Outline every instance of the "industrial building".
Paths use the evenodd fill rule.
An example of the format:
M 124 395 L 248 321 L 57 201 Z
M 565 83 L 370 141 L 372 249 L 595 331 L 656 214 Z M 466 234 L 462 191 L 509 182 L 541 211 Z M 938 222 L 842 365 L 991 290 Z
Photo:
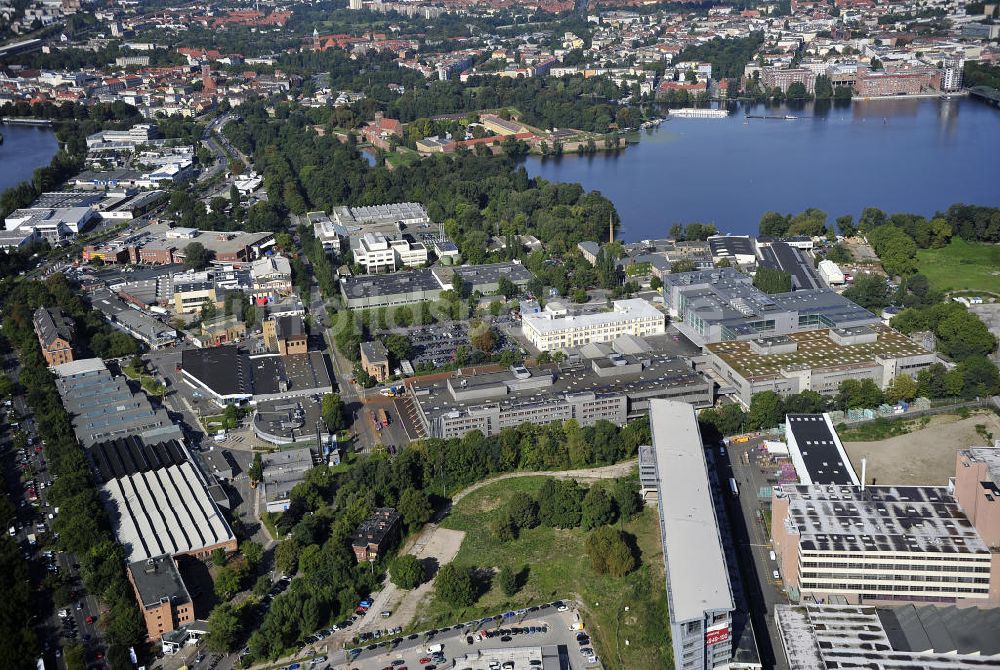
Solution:
M 711 270 L 672 274 L 663 277 L 663 296 L 674 325 L 690 340 L 700 346 L 713 343 L 792 334 L 819 329 L 846 329 L 877 323 L 879 317 L 827 288 L 795 291 L 769 295 L 752 286 L 752 277 L 731 268 L 720 268 Z
M 502 667 L 504 663 L 512 663 L 514 668 L 536 668 L 540 670 L 562 670 L 565 666 L 563 662 L 565 656 L 561 654 L 557 645 L 513 647 L 507 646 L 495 649 L 482 649 L 456 656 L 455 660 L 456 666 L 471 670 L 495 670 Z
M 333 384 L 325 354 L 317 351 L 299 354 L 251 356 L 234 345 L 201 349 L 183 350 L 181 360 L 182 378 L 196 389 L 204 392 L 219 405 L 239 404 L 320 394 L 332 392 Z
M 108 264 L 144 263 L 149 264 L 171 264 L 183 262 L 185 248 L 195 242 L 199 242 L 212 254 L 215 261 L 225 263 L 247 263 L 261 256 L 263 251 L 274 245 L 274 237 L 272 232 L 204 231 L 192 228 L 173 226 L 168 222 L 149 224 L 137 230 L 127 230 L 118 237 L 95 245 L 88 245 L 83 248 L 82 256 L 86 263 L 98 258 Z
M 506 279 L 518 287 L 523 289 L 533 277 L 532 273 L 522 264 L 518 261 L 474 265 L 450 266 L 437 265 L 431 269 L 442 289 L 451 289 L 453 285 L 453 275 L 457 274 L 462 279 L 463 297 L 470 296 L 474 293 L 478 292 L 484 295 L 489 295 L 498 293 L 502 279 Z
M 836 393 L 841 382 L 847 379 L 870 379 L 883 390 L 900 374 L 913 376 L 938 360 L 935 354 L 890 328 L 879 324 L 845 328 L 823 329 L 704 344 L 707 365 L 727 384 L 743 403 L 749 405 L 752 395 L 764 391 L 772 391 L 784 395 L 810 390 L 829 395 Z
M 363 342 L 360 345 L 360 363 L 363 370 L 370 376 L 378 382 L 382 382 L 389 378 L 390 374 L 390 366 L 388 352 L 386 348 L 382 342 L 378 340 Z
M 314 226 L 314 231 L 328 252 L 341 253 L 347 245 L 350 249 L 354 260 L 367 273 L 394 272 L 405 267 L 419 267 L 427 264 L 430 250 L 436 242 L 445 239 L 440 227 L 433 224 L 424 207 L 417 203 L 396 203 L 364 207 L 335 207 L 329 216 L 317 212 L 307 215 Z
M 141 561 L 166 554 L 173 556 L 186 555 L 206 559 L 214 550 L 236 551 L 237 541 L 220 509 L 208 494 L 205 484 L 191 462 L 186 461 L 179 465 L 171 465 L 151 471 L 139 472 L 109 481 L 100 488 L 100 496 L 110 510 L 117 539 L 124 546 L 128 562 Z
M 87 457 L 96 475 L 95 479 L 100 483 L 142 472 L 148 472 L 174 465 L 180 465 L 189 459 L 189 454 L 182 442 L 172 439 L 159 442 L 152 440 L 147 441 L 137 436 L 128 436 L 95 444 L 85 449 Z
M 976 447 L 958 451 L 954 484 L 955 497 L 969 519 L 976 527 L 984 542 L 991 548 L 1000 547 L 1000 448 Z M 1000 594 L 1000 582 L 993 586 L 995 594 Z M 1000 560 L 996 566 L 1000 571 Z M 996 581 L 1000 581 L 999 573 Z
M 514 262 L 505 262 L 470 266 L 438 266 L 380 275 L 367 275 L 344 278 L 341 282 L 341 293 L 349 309 L 366 309 L 390 307 L 436 301 L 444 290 L 451 290 L 453 273 L 457 273 L 463 280 L 463 292 L 468 295 L 478 292 L 486 296 L 498 290 L 501 277 L 523 288 L 533 276 L 522 264 Z
M 265 344 L 270 352 L 283 355 L 304 354 L 308 352 L 308 335 L 306 331 L 304 320 L 299 316 L 280 316 L 265 320 L 262 324 L 262 331 Z
M 100 312 L 111 326 L 143 342 L 154 350 L 175 344 L 178 340 L 178 332 L 173 328 L 154 316 L 140 309 L 133 303 L 126 303 L 113 293 L 105 289 L 100 289 L 91 294 L 91 306 Z
M 428 247 L 423 243 L 402 237 L 395 239 L 380 232 L 367 232 L 362 235 L 351 237 L 350 244 L 353 260 L 369 274 L 384 272 L 394 272 L 399 269 L 407 267 L 414 268 L 426 265 L 428 261 Z
M 796 670 L 831 670 L 835 668 L 865 668 L 871 670 L 974 670 L 1000 667 L 1000 609 L 990 609 L 908 605 L 891 608 L 829 604 L 809 604 L 801 606 L 779 605 L 775 606 L 774 619 L 781 645 L 787 666 Z
M 328 434 L 323 420 L 323 400 L 321 396 L 312 396 L 274 400 L 265 400 L 257 403 L 253 418 L 253 429 L 255 435 L 266 442 L 278 446 L 295 444 L 317 448 L 331 441 L 334 437 Z
M 852 485 L 857 486 L 861 484 L 828 414 L 786 414 L 786 435 L 788 451 L 801 484 L 834 485 Z
M 278 513 L 287 511 L 291 503 L 290 496 L 291 491 L 296 485 L 304 480 L 306 472 L 314 466 L 314 453 L 309 447 L 274 452 L 266 454 L 262 457 L 263 478 L 261 483 L 263 496 L 267 511 Z
M 348 309 L 370 309 L 384 307 L 391 307 L 437 301 L 443 288 L 429 268 L 423 268 L 409 271 L 380 275 L 366 275 L 344 278 L 340 285 L 342 295 Z
M 812 257 L 805 253 L 806 249 L 801 248 L 795 241 L 779 241 L 765 242 L 758 240 L 759 265 L 782 271 L 790 275 L 793 290 L 814 289 L 825 288 L 813 264 Z M 813 245 L 809 240 L 809 249 Z
M 325 212 L 319 211 L 306 213 L 307 220 L 313 225 L 313 231 L 315 238 L 319 240 L 327 254 L 339 255 L 344 249 L 344 241 L 349 239 L 350 234 L 347 228 L 343 224 L 333 221 Z
M 100 442 L 131 435 L 136 435 L 161 439 L 179 439 L 183 436 L 181 430 L 173 423 L 165 410 L 153 408 L 145 394 L 141 392 L 135 393 L 129 387 L 124 377 L 112 375 L 101 359 L 94 358 L 77 360 L 54 367 L 56 385 L 65 408 L 72 418 L 72 424 L 77 438 L 85 448 Z
M 564 307 L 553 308 L 551 303 L 540 313 L 522 315 L 522 332 L 530 344 L 540 351 L 555 351 L 584 345 L 596 342 L 610 342 L 625 334 L 641 337 L 665 334 L 666 328 L 665 315 L 644 299 L 615 300 L 610 311 L 580 314 L 572 314 Z
M 948 487 L 914 486 L 881 486 L 784 485 L 775 487 L 772 497 L 772 540 L 786 588 L 798 594 L 802 602 L 826 602 L 833 598 L 854 604 L 878 602 L 926 602 L 995 605 L 1000 597 L 1000 587 L 991 576 L 1000 564 Z
M 843 285 L 845 282 L 845 276 L 843 272 L 835 262 L 828 259 L 825 259 L 819 262 L 818 268 L 819 272 L 823 279 L 827 284 L 832 286 L 837 285 Z
M 664 354 L 627 354 L 602 352 L 597 358 L 576 360 L 560 366 L 550 365 L 529 368 L 518 366 L 508 369 L 491 366 L 459 371 L 446 376 L 426 377 L 408 382 L 422 428 L 428 436 L 444 438 L 459 437 L 477 429 L 487 436 L 496 434 L 506 427 L 515 427 L 523 423 L 545 424 L 573 419 L 585 427 L 604 419 L 621 426 L 630 417 L 644 414 L 652 398 L 670 398 L 697 406 L 709 406 L 713 400 L 712 382 L 690 368 L 684 360 Z
M 734 265 L 745 266 L 755 266 L 757 262 L 756 244 L 754 239 L 749 236 L 714 235 L 707 238 L 707 240 L 713 263 L 718 263 L 724 260 L 728 261 Z
M 704 447 L 693 408 L 687 403 L 654 399 L 649 406 L 656 474 L 656 484 L 667 586 L 667 593 L 674 665 L 677 670 L 701 670 L 728 666 L 733 658 L 734 648 L 731 628 L 735 605 L 712 494 Z

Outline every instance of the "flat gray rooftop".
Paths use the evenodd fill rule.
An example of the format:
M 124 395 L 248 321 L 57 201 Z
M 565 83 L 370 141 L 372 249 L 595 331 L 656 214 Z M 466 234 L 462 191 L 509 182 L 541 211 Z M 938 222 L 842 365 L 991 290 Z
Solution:
M 1000 449 L 987 447 L 975 447 L 960 451 L 961 454 L 970 458 L 972 461 L 986 464 L 989 476 L 995 485 L 1000 486 Z
M 313 454 L 309 448 L 300 448 L 281 451 L 262 456 L 264 494 L 265 500 L 269 502 L 287 499 L 292 488 L 304 479 L 306 472 L 313 467 Z
M 657 399 L 650 402 L 651 428 L 657 466 L 660 523 L 666 569 L 670 617 L 673 622 L 702 620 L 707 612 L 732 611 L 734 604 L 711 491 L 704 449 L 693 407 L 687 403 Z
M 128 566 L 140 598 L 145 608 L 158 605 L 163 598 L 167 598 L 174 606 L 190 602 L 190 596 L 178 570 L 171 556 L 167 555 L 162 555 L 145 560 L 135 561 Z
M 648 363 L 639 373 L 624 370 L 617 376 L 599 376 L 593 370 L 594 360 L 585 360 L 575 364 L 548 365 L 530 369 L 533 376 L 555 374 L 552 383 L 532 388 L 503 390 L 506 383 L 515 377 L 510 370 L 502 370 L 493 372 L 481 371 L 465 377 L 466 389 L 496 387 L 496 395 L 487 399 L 467 401 L 456 400 L 448 388 L 447 380 L 419 381 L 414 383 L 414 390 L 420 392 L 415 396 L 424 412 L 433 415 L 474 407 L 499 400 L 512 404 L 521 403 L 529 404 L 541 402 L 562 394 L 591 392 L 599 394 L 622 393 L 632 398 L 642 398 L 661 393 L 668 389 L 707 387 L 708 382 L 698 373 L 691 369 L 684 360 L 670 355 L 650 353 L 625 357 L 630 361 L 640 360 Z M 606 359 L 595 359 L 603 366 Z
M 988 554 L 989 550 L 946 487 L 916 486 L 868 486 L 863 490 L 858 486 L 785 485 L 775 488 L 776 494 L 789 500 L 789 512 L 785 522 L 786 528 L 799 535 L 801 549 L 807 551 L 867 552 L 908 552 Z
M 1000 668 L 1000 659 L 995 656 L 1000 635 L 996 610 L 969 609 L 958 615 L 971 629 L 965 633 L 980 639 L 961 647 L 945 642 L 943 648 L 938 648 L 928 639 L 919 643 L 920 649 L 910 647 L 897 628 L 898 617 L 907 620 L 916 615 L 903 608 L 896 610 L 884 610 L 869 606 L 839 605 L 776 605 L 775 621 L 789 667 L 795 670 L 829 670 L 833 668 L 865 668 L 869 670 L 967 670 L 987 668 Z M 935 627 L 949 616 L 948 611 L 962 612 L 953 608 L 915 607 L 928 622 L 933 621 Z M 920 637 L 915 627 L 909 631 Z M 933 633 L 940 638 L 942 630 Z M 912 622 L 908 621 L 904 625 L 909 628 Z
M 402 294 L 421 291 L 440 291 L 442 287 L 429 268 L 421 268 L 408 271 L 377 275 L 366 275 L 345 278 L 342 283 L 343 292 L 350 299 L 387 295 Z

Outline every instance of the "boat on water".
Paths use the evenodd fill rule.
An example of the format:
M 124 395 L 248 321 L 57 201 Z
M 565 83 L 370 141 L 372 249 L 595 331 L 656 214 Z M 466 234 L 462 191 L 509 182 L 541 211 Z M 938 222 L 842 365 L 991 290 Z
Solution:
M 645 129 L 658 127 L 662 123 L 663 119 L 661 118 L 654 118 L 641 123 L 640 128 Z
M 800 117 L 793 115 L 786 114 L 784 115 L 753 115 L 747 114 L 745 118 L 748 119 L 781 120 L 796 120 Z

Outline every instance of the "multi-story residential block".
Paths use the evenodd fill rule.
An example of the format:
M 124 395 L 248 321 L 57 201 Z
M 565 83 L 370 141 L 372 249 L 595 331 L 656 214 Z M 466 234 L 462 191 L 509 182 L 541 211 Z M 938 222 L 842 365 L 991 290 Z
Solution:
M 767 67 L 762 70 L 761 79 L 761 83 L 769 89 L 778 88 L 784 93 L 787 93 L 789 87 L 794 83 L 802 83 L 808 93 L 813 93 L 815 89 L 816 74 L 814 71 L 804 68 L 783 69 L 772 67 Z

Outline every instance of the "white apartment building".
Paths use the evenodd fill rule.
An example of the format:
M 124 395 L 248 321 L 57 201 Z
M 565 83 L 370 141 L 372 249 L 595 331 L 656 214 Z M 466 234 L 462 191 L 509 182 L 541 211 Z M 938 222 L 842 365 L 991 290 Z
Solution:
M 402 267 L 417 267 L 425 265 L 428 260 L 427 248 L 423 243 L 410 241 L 405 239 L 391 239 L 381 233 L 375 232 L 351 238 L 351 249 L 355 262 L 362 266 L 367 274 L 373 274 L 383 272 L 393 272 Z
M 594 343 L 609 342 L 623 335 L 648 336 L 664 334 L 666 327 L 664 314 L 642 298 L 614 301 L 612 310 L 606 312 L 572 315 L 561 309 L 551 309 L 551 304 L 541 313 L 522 315 L 522 331 L 527 340 L 540 351 L 552 351 Z

